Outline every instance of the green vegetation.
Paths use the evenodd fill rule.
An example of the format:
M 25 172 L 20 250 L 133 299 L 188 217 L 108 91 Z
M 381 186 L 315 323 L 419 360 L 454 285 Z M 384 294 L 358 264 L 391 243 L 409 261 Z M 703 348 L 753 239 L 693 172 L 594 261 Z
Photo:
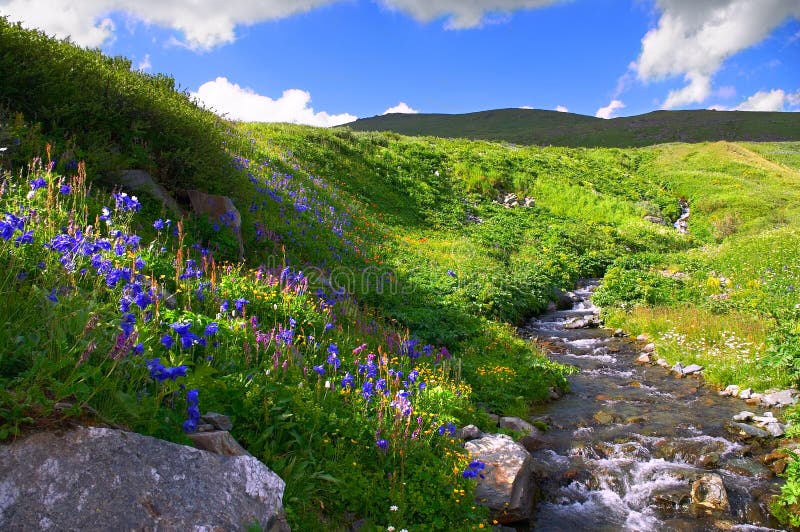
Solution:
M 580 277 L 605 277 L 597 296 L 608 325 L 650 335 L 664 359 L 703 364 L 708 382 L 763 388 L 800 385 L 800 309 L 797 295 L 800 240 L 800 143 L 669 144 L 637 149 L 508 146 L 485 141 L 449 140 L 282 125 L 227 124 L 197 107 L 165 77 L 131 72 L 129 63 L 72 47 L 0 21 L 0 84 L 9 104 L 0 115 L 0 249 L 0 440 L 74 419 L 114 424 L 182 443 L 200 411 L 221 411 L 234 418 L 234 437 L 287 481 L 285 501 L 290 522 L 299 529 L 339 528 L 363 518 L 368 529 L 425 525 L 437 529 L 472 528 L 485 522 L 485 512 L 472 504 L 474 482 L 462 475 L 469 463 L 450 431 L 469 422 L 489 429 L 486 411 L 523 416 L 532 402 L 547 400 L 553 387 L 564 388 L 569 368 L 556 365 L 515 334 L 514 326 L 547 307 L 557 288 L 570 288 Z M 131 167 L 149 170 L 179 201 L 187 188 L 229 194 L 241 212 L 246 261 L 240 265 L 229 217 L 181 220 L 154 198 L 111 190 L 117 171 Z M 790 466 L 787 486 L 775 512 L 793 520 L 800 469 Z M 691 206 L 690 235 L 644 220 L 645 215 L 671 222 L 680 216 L 680 198 Z M 534 198 L 534 206 L 509 209 L 492 200 L 510 192 Z M 66 76 L 67 64 L 83 74 Z
M 571 113 L 525 109 L 498 109 L 464 114 L 392 114 L 360 119 L 343 126 L 355 131 L 390 131 L 406 135 L 454 137 L 511 142 L 522 145 L 586 147 L 640 147 L 669 142 L 742 141 L 800 141 L 800 125 L 793 113 L 694 110 L 690 111 L 658 111 L 636 116 L 615 118 L 609 120 Z

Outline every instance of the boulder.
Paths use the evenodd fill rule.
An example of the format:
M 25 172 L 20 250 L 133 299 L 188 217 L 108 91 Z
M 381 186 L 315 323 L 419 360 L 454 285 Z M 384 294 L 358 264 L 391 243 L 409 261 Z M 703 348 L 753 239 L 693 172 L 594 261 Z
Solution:
M 213 222 L 229 226 L 233 231 L 239 245 L 239 257 L 241 260 L 244 256 L 244 250 L 243 241 L 241 233 L 241 226 L 242 222 L 240 213 L 230 198 L 226 196 L 214 195 L 195 190 L 188 190 L 187 192 L 190 199 L 193 211 L 199 215 L 206 215 Z
M 121 170 L 114 178 L 115 184 L 120 185 L 123 189 L 148 194 L 159 201 L 172 211 L 180 215 L 184 215 L 184 211 L 166 189 L 155 181 L 147 171 L 138 169 Z
M 569 310 L 574 306 L 575 302 L 573 298 L 569 294 L 569 293 L 555 287 L 553 291 L 553 295 L 555 302 L 556 308 L 559 310 Z
M 739 387 L 736 385 L 729 385 L 724 389 L 717 393 L 721 396 L 737 396 L 739 392 Z
M 125 431 L 93 427 L 80 427 L 62 432 L 41 432 L 0 447 L 0 530 L 244 530 L 254 526 L 273 531 L 281 518 L 284 481 L 252 456 L 227 457 Z
M 642 349 L 643 352 L 647 353 L 651 353 L 655 352 L 656 348 L 655 344 L 651 342 L 651 343 L 646 344 Z
M 648 338 L 647 334 L 643 333 L 636 337 L 636 340 L 640 342 L 645 342 L 649 339 Z
M 196 432 L 188 435 L 195 447 L 202 450 L 226 456 L 251 456 L 231 435 L 228 431 L 222 431 L 218 430 L 207 432 Z
M 771 406 L 775 406 L 784 407 L 794 405 L 798 400 L 796 391 L 787 389 L 787 390 L 764 394 L 762 397 L 762 403 Z
M 477 426 L 473 425 L 467 425 L 460 429 L 460 436 L 463 440 L 468 441 L 476 439 L 483 437 L 483 433 Z
M 738 396 L 740 398 L 746 400 L 750 398 L 752 394 L 753 393 L 751 388 L 746 388 L 746 389 L 739 391 Z
M 498 424 L 500 427 L 505 428 L 533 436 L 540 434 L 540 431 L 535 426 L 528 422 L 516 417 L 501 417 Z
M 206 414 L 202 415 L 201 419 L 205 422 L 210 424 L 214 426 L 217 430 L 226 431 L 230 431 L 233 426 L 231 421 L 229 417 L 215 412 L 207 412 Z
M 692 502 L 697 505 L 706 507 L 715 510 L 729 511 L 730 509 L 727 493 L 722 479 L 719 474 L 711 473 L 706 473 L 692 483 L 691 492 Z
M 739 422 L 745 422 L 750 420 L 756 415 L 752 412 L 748 411 L 741 411 L 740 413 L 733 416 L 733 420 Z
M 693 374 L 702 372 L 703 368 L 702 366 L 695 364 L 690 364 L 690 365 L 683 368 L 682 373 L 684 375 L 691 375 Z
M 745 439 L 756 437 L 757 438 L 766 438 L 770 437 L 770 434 L 764 430 L 742 423 L 734 422 L 730 422 L 725 426 L 731 433 L 737 434 Z
M 476 492 L 476 503 L 486 506 L 492 511 L 494 519 L 503 524 L 525 520 L 531 517 L 534 495 L 532 473 L 533 469 L 531 456 L 522 445 L 514 441 L 509 436 L 501 434 L 487 434 L 482 438 L 465 443 L 465 447 L 473 459 L 482 461 L 486 466 L 478 480 Z

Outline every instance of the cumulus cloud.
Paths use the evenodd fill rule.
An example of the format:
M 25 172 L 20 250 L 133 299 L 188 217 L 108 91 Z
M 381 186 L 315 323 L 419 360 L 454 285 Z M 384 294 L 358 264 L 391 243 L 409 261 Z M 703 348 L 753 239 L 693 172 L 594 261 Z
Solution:
M 381 114 L 385 115 L 394 113 L 411 114 L 418 114 L 419 112 L 418 110 L 414 109 L 404 102 L 401 101 L 395 106 L 388 108 Z
M 625 107 L 625 104 L 621 100 L 614 99 L 607 106 L 599 108 L 596 112 L 595 116 L 599 118 L 608 119 L 612 118 L 614 114 L 617 110 Z
M 291 89 L 284 91 L 281 97 L 276 99 L 261 95 L 248 88 L 243 88 L 224 77 L 218 77 L 214 80 L 204 83 L 191 96 L 207 107 L 234 120 L 253 122 L 286 122 L 326 127 L 335 126 L 354 121 L 357 117 L 348 113 L 332 115 L 325 112 L 316 112 L 310 107 L 311 97 L 309 92 L 297 89 Z
M 744 111 L 782 111 L 784 108 L 784 104 L 787 100 L 787 95 L 782 89 L 767 91 L 760 91 L 755 93 L 735 108 L 735 110 Z
M 569 112 L 569 109 L 567 107 L 560 105 L 559 105 L 556 107 L 556 111 L 565 113 Z
M 197 0 L 73 0 L 0 0 L 0 14 L 29 27 L 34 27 L 61 38 L 68 37 L 81 46 L 98 47 L 108 42 L 116 29 L 109 16 L 115 13 L 125 14 L 128 23 L 136 20 L 175 30 L 181 34 L 187 47 L 197 50 L 206 50 L 235 40 L 237 26 L 256 24 L 265 21 L 283 18 L 338 1 L 331 0 Z M 562 0 L 477 0 L 466 2 L 459 0 L 375 0 L 390 8 L 404 12 L 421 21 L 425 22 L 447 17 L 447 27 L 457 29 L 476 27 L 490 19 L 491 15 L 545 6 Z
M 524 106 L 520 106 L 519 109 L 529 110 L 533 110 L 534 108 L 534 107 L 526 105 L 522 105 Z
M 800 2 L 792 0 L 656 0 L 661 12 L 657 26 L 644 36 L 640 55 L 634 66 L 638 78 L 643 81 L 661 80 L 682 75 L 686 83 L 683 88 L 670 92 L 661 106 L 666 109 L 703 101 L 711 95 L 712 78 L 728 57 L 761 41 L 774 29 L 788 18 L 800 18 Z

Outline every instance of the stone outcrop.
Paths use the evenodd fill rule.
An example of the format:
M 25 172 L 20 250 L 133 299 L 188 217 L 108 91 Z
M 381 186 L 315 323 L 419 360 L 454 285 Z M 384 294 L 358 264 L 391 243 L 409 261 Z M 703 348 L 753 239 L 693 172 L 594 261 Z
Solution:
M 42 432 L 0 447 L 0 530 L 244 530 L 253 525 L 270 531 L 280 527 L 284 481 L 252 456 L 223 456 L 133 433 L 105 428 L 80 427 L 63 432 Z
M 187 192 L 190 199 L 193 211 L 199 215 L 206 215 L 213 222 L 230 227 L 236 236 L 239 247 L 239 254 L 240 260 L 244 255 L 244 250 L 243 241 L 241 233 L 241 215 L 231 199 L 226 196 L 214 195 L 195 190 L 188 190 Z
M 474 460 L 479 460 L 485 463 L 485 468 L 482 472 L 483 478 L 479 478 L 476 493 L 476 502 L 491 509 L 494 518 L 500 523 L 511 523 L 529 519 L 533 508 L 533 481 L 532 476 L 533 468 L 531 456 L 525 448 L 510 437 L 502 434 L 488 434 L 481 438 L 465 443 L 466 449 Z

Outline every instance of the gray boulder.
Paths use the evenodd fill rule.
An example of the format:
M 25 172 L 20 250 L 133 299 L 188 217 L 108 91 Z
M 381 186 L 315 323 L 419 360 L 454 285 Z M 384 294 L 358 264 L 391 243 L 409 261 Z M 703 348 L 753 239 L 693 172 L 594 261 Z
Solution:
M 528 422 L 517 417 L 501 417 L 498 424 L 500 427 L 505 428 L 533 436 L 541 434 L 541 432 L 535 426 Z
M 233 425 L 229 417 L 225 415 L 214 412 L 208 412 L 202 416 L 202 420 L 207 423 L 213 425 L 216 429 L 224 431 L 229 431 L 232 429 Z
M 460 436 L 463 440 L 467 441 L 482 438 L 484 433 L 476 426 L 474 425 L 468 425 L 460 429 Z
M 0 530 L 244 530 L 253 524 L 270 531 L 280 520 L 284 482 L 263 464 L 251 456 L 227 457 L 133 433 L 105 428 L 80 427 L 63 432 L 42 432 L 0 447 Z
M 533 468 L 531 456 L 525 448 L 507 435 L 499 434 L 488 434 L 482 438 L 465 443 L 465 447 L 474 460 L 479 460 L 485 463 L 485 468 L 482 472 L 483 478 L 479 478 L 476 493 L 476 503 L 491 508 L 494 518 L 500 523 L 506 524 L 528 519 L 532 513 L 534 496 L 532 474 Z
M 187 190 L 190 199 L 193 211 L 199 215 L 206 215 L 211 221 L 226 225 L 232 229 L 239 245 L 239 259 L 243 258 L 244 254 L 244 250 L 243 241 L 241 233 L 241 226 L 242 222 L 240 213 L 230 198 L 226 196 L 214 195 L 195 190 Z

